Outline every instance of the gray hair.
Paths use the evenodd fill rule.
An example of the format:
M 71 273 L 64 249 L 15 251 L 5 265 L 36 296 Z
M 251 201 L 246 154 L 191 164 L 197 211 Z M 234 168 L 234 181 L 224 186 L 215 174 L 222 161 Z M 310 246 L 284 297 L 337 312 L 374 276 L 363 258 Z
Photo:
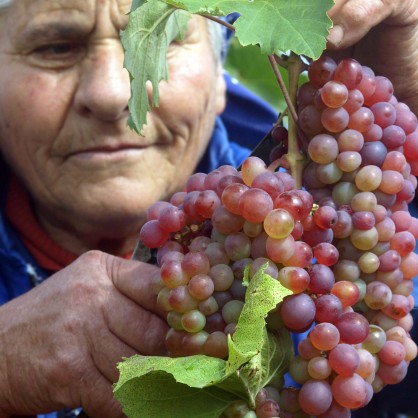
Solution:
M 225 46 L 224 31 L 224 27 L 220 24 L 212 20 L 207 19 L 207 24 L 209 35 L 209 37 L 213 52 L 217 63 L 221 61 L 223 58 Z

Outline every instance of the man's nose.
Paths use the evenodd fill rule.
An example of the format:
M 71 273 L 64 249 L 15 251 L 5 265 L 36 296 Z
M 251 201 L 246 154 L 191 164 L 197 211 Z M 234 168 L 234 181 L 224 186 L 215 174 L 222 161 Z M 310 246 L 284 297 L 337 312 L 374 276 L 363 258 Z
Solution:
M 91 116 L 104 121 L 114 121 L 128 116 L 128 103 L 130 96 L 130 83 L 128 71 L 123 67 L 123 62 L 124 56 L 122 46 L 119 41 L 113 40 L 109 40 L 108 42 L 96 47 L 94 53 L 87 55 L 81 66 L 81 71 L 79 83 L 75 97 L 75 104 L 77 111 L 82 113 L 85 116 Z

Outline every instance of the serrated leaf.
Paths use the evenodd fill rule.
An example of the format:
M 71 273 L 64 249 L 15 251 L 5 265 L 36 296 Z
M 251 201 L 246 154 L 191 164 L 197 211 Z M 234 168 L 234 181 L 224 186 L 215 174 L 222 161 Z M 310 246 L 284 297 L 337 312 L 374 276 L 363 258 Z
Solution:
M 250 359 L 260 353 L 266 341 L 267 335 L 265 327 L 265 319 L 268 313 L 276 307 L 278 303 L 282 301 L 284 297 L 292 293 L 291 291 L 285 288 L 276 280 L 264 273 L 264 265 L 253 277 L 249 282 L 245 297 L 245 303 L 238 322 L 234 335 L 233 340 L 229 339 L 229 355 L 226 367 L 227 373 L 233 372 Z
M 119 364 L 120 378 L 114 389 L 115 396 L 123 406 L 124 412 L 129 418 L 146 418 L 150 417 L 171 418 L 197 417 L 202 418 L 217 418 L 230 402 L 234 401 L 237 397 L 233 394 L 211 385 L 215 382 L 225 378 L 225 360 L 204 356 L 194 356 L 183 358 L 153 357 L 136 355 Z
M 236 396 L 216 387 L 209 387 L 201 389 L 191 387 L 177 382 L 173 376 L 164 372 L 155 371 L 127 381 L 124 385 L 115 392 L 115 396 L 123 406 L 123 411 L 128 418 L 148 418 L 152 417 L 165 418 L 219 418 L 223 410 L 232 402 L 236 400 Z
M 254 408 L 255 404 L 255 398 L 260 389 L 264 387 L 271 382 L 280 378 L 287 372 L 291 358 L 294 354 L 292 347 L 293 345 L 290 334 L 287 330 L 283 330 L 278 336 L 268 333 L 265 342 L 260 353 L 253 357 L 245 364 L 225 379 L 217 384 L 217 387 L 236 394 L 240 398 L 244 399 L 248 402 L 249 406 Z
M 262 53 L 269 54 L 290 50 L 297 54 L 317 59 L 326 47 L 326 35 L 333 24 L 326 13 L 334 4 L 334 0 L 217 0 L 165 0 L 167 4 L 187 10 L 192 13 L 198 13 L 219 16 L 224 16 L 236 12 L 241 15 L 234 24 L 237 38 L 242 45 L 259 45 Z
M 131 10 L 135 10 L 137 8 L 141 6 L 147 2 L 147 0 L 134 0 L 132 1 Z
M 168 73 L 166 57 L 168 45 L 175 39 L 183 38 L 187 28 L 187 23 L 191 15 L 186 11 L 174 8 L 161 1 L 146 2 L 142 0 L 136 0 L 135 5 L 136 9 L 132 8 L 127 28 L 122 33 L 121 37 L 123 46 L 125 50 L 124 65 L 130 74 L 131 82 L 131 97 L 129 102 L 130 116 L 128 123 L 130 127 L 140 133 L 146 123 L 147 113 L 150 109 L 150 105 L 146 87 L 147 81 L 151 82 L 152 88 L 152 106 L 159 106 L 159 82 L 168 79 Z
M 295 354 L 292 349 L 292 340 L 289 332 L 283 329 L 278 336 L 268 332 L 266 345 L 264 344 L 260 353 L 252 358 L 244 367 L 240 368 L 239 375 L 240 379 L 244 382 L 247 392 L 246 398 L 249 400 L 249 404 L 253 407 L 255 406 L 255 398 L 260 390 L 274 380 L 284 375 L 288 369 L 291 357 Z
M 225 361 L 217 358 L 202 355 L 198 355 L 187 357 L 174 358 L 154 356 L 144 356 L 136 355 L 119 364 L 119 369 L 121 373 L 121 378 L 117 384 L 116 389 L 130 379 L 154 371 L 163 370 L 175 377 L 176 381 L 193 387 L 202 388 L 224 379 L 225 375 Z
M 245 399 L 250 405 L 254 405 L 254 398 L 258 391 L 273 378 L 284 374 L 287 369 L 289 358 L 293 353 L 290 334 L 285 330 L 276 337 L 266 332 L 264 319 L 270 309 L 275 307 L 289 291 L 285 289 L 274 279 L 260 271 L 251 279 L 246 295 L 246 303 L 237 325 L 237 337 L 231 346 L 235 349 L 228 359 L 229 366 L 227 371 L 227 361 L 201 355 L 178 358 L 134 356 L 119 364 L 120 378 L 114 388 L 115 396 L 123 406 L 125 414 L 130 418 L 157 416 L 161 418 L 218 418 L 226 407 L 232 402 L 239 399 Z M 252 355 L 245 355 L 246 349 L 251 349 Z M 249 345 L 247 339 L 253 340 Z M 255 328 L 262 328 L 256 332 Z

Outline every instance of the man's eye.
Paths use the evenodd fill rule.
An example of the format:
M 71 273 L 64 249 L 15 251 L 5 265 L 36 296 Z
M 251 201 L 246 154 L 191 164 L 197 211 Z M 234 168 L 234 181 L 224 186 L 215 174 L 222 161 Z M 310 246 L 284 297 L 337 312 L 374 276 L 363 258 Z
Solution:
M 36 48 L 34 51 L 35 54 L 41 57 L 49 59 L 60 59 L 71 56 L 73 54 L 78 54 L 81 50 L 81 45 L 73 43 L 58 43 L 60 44 L 44 45 Z
M 86 49 L 84 43 L 70 42 L 59 42 L 40 45 L 32 49 L 30 56 L 31 61 L 36 65 L 47 68 L 53 68 L 57 69 L 62 68 L 67 68 L 74 65 L 82 59 Z

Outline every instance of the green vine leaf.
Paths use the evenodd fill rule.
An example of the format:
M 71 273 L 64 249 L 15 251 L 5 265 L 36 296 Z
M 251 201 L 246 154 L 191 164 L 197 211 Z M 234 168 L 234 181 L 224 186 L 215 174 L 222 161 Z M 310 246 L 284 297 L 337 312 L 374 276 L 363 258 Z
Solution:
M 227 363 L 227 373 L 237 370 L 240 366 L 259 354 L 267 343 L 267 335 L 265 325 L 265 319 L 268 313 L 273 310 L 284 297 L 292 293 L 291 291 L 283 287 L 278 281 L 273 279 L 268 275 L 264 273 L 267 263 L 255 274 L 251 280 L 248 279 L 249 269 L 245 270 L 244 283 L 248 283 L 248 287 L 246 291 L 245 302 L 234 334 L 234 338 L 229 340 L 229 355 Z M 268 281 L 266 277 L 271 279 Z
M 289 291 L 285 289 L 275 280 L 261 270 L 250 281 L 246 294 L 246 301 L 233 338 L 229 341 L 230 353 L 227 361 L 202 355 L 178 358 L 134 356 L 119 363 L 120 379 L 114 387 L 114 395 L 122 405 L 125 414 L 130 418 L 147 418 L 151 416 L 162 418 L 218 418 L 230 403 L 243 398 L 253 407 L 256 393 L 271 380 L 280 378 L 287 370 L 290 358 L 293 354 L 292 342 L 289 332 L 283 329 L 276 335 L 267 332 L 265 319 L 267 315 L 283 298 Z
M 150 105 L 146 86 L 147 82 L 151 82 L 152 90 L 151 105 L 159 106 L 159 82 L 168 79 L 168 73 L 166 55 L 168 46 L 173 40 L 184 37 L 187 27 L 187 23 L 191 16 L 188 12 L 175 8 L 157 0 L 150 2 L 142 0 L 136 0 L 133 5 L 127 28 L 122 33 L 121 38 L 125 52 L 124 65 L 130 74 L 131 84 L 131 97 L 129 102 L 130 116 L 128 123 L 130 127 L 140 133 L 146 122 L 147 113 L 150 109 Z
M 166 56 L 168 46 L 175 39 L 182 38 L 187 30 L 187 23 L 193 13 L 223 16 L 237 12 L 240 16 L 235 23 L 236 36 L 242 46 L 258 45 L 262 54 L 279 53 L 283 51 L 289 51 L 315 59 L 319 57 L 325 48 L 327 35 L 332 23 L 326 13 L 333 5 L 333 0 L 250 0 L 133 0 L 128 26 L 122 33 L 122 41 L 125 51 L 125 64 L 131 79 L 130 117 L 128 123 L 130 127 L 140 133 L 147 121 L 147 113 L 151 107 L 159 106 L 159 82 L 168 79 Z M 152 96 L 150 101 L 146 87 L 149 81 L 152 88 Z
M 236 399 L 233 395 L 214 387 L 210 387 L 205 389 L 195 389 L 183 384 L 176 382 L 173 376 L 162 372 L 154 372 L 139 379 L 129 382 L 125 385 L 124 392 L 118 395 L 119 402 L 124 406 L 123 411 L 126 416 L 130 418 L 147 418 L 151 417 L 168 418 L 182 418 L 186 417 L 195 418 L 219 418 L 227 406 Z
M 291 357 L 294 355 L 290 333 L 283 329 L 275 334 L 267 332 L 265 319 L 270 311 L 272 311 L 283 298 L 293 292 L 284 287 L 276 280 L 264 273 L 267 263 L 249 280 L 249 269 L 245 269 L 244 283 L 249 283 L 246 292 L 245 303 L 236 328 L 233 339 L 229 339 L 229 355 L 226 366 L 226 374 L 233 373 L 237 371 L 245 389 L 245 398 L 253 408 L 255 404 L 255 397 L 260 390 L 275 378 L 283 376 L 287 370 Z
M 206 14 L 216 16 L 224 16 L 236 12 L 241 15 L 234 24 L 237 38 L 242 45 L 259 45 L 262 53 L 271 54 L 290 50 L 299 55 L 303 55 L 315 59 L 319 58 L 326 45 L 326 38 L 333 23 L 326 13 L 334 4 L 334 0 L 203 0 L 164 0 L 168 4 L 187 10 L 192 13 Z
M 134 0 L 132 1 L 131 10 L 134 10 L 141 6 L 147 2 L 147 0 Z
M 219 382 L 217 386 L 229 392 L 235 393 L 238 398 L 245 399 L 248 403 L 250 407 L 255 408 L 255 398 L 259 390 L 275 380 L 276 384 L 283 375 L 287 372 L 289 365 L 291 359 L 294 355 L 290 333 L 283 329 L 278 335 L 266 332 L 264 343 L 259 353 L 254 356 L 246 363 L 240 367 L 223 381 Z
M 238 398 L 235 395 L 210 384 L 225 378 L 225 361 L 205 356 L 194 356 L 182 358 L 152 357 L 134 356 L 119 364 L 120 378 L 114 389 L 115 396 L 123 406 L 124 413 L 130 418 L 146 418 L 150 417 L 171 418 L 197 417 L 202 418 L 218 418 L 227 405 Z

